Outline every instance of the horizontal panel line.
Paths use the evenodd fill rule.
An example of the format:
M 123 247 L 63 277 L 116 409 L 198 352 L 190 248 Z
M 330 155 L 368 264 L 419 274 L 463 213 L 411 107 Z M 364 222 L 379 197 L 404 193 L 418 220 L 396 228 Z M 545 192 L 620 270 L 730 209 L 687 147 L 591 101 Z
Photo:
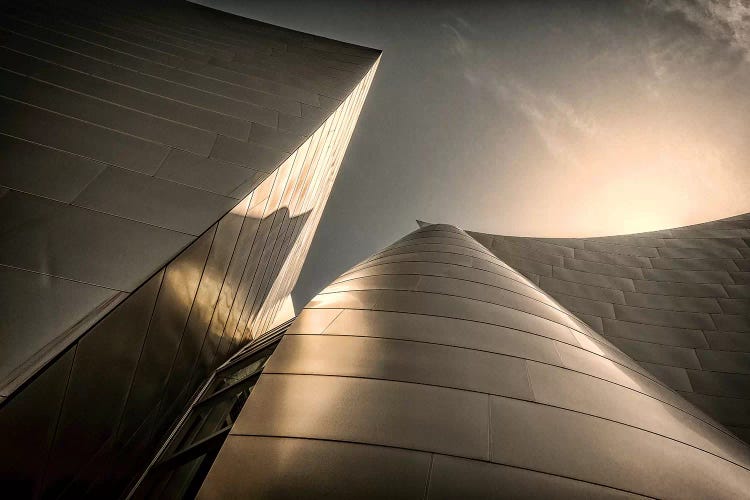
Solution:
M 230 433 L 230 438 L 255 437 L 273 439 L 292 439 L 333 443 L 341 443 L 382 448 L 402 450 L 416 453 L 436 455 L 495 465 L 533 472 L 559 478 L 568 479 L 572 481 L 584 483 L 624 492 L 640 496 L 644 498 L 655 498 L 631 491 L 617 488 L 603 484 L 556 474 L 540 470 L 497 462 L 492 462 L 488 460 L 484 460 L 441 452 L 424 451 L 420 449 L 410 448 L 384 444 L 337 439 L 284 435 L 262 434 L 234 434 Z
M 416 382 L 362 376 L 340 375 L 330 375 L 314 373 L 277 373 L 264 370 L 263 375 L 287 376 L 296 377 L 324 377 L 350 379 L 375 380 L 399 384 L 408 384 L 429 387 L 436 387 L 442 389 L 486 395 L 497 398 L 501 398 L 524 402 L 537 405 L 544 406 L 617 424 L 649 434 L 658 436 L 708 454 L 744 469 L 750 471 L 750 466 L 745 466 L 732 460 L 672 437 L 631 424 L 605 417 L 555 405 L 511 396 L 500 395 L 460 388 Z M 744 442 L 732 434 L 711 426 L 744 447 Z M 686 413 L 697 420 L 707 423 L 698 418 Z M 249 435 L 247 434 L 232 434 L 236 435 Z M 420 450 L 429 452 L 431 450 Z
M 608 379 L 573 369 L 564 365 L 561 358 L 561 365 L 558 365 L 535 359 L 527 358 L 518 355 L 514 355 L 472 348 L 440 343 L 390 337 L 357 335 L 353 334 L 327 334 L 329 333 L 315 334 L 287 333 L 285 335 L 309 336 L 314 337 L 319 335 L 333 337 L 371 338 L 389 340 L 398 340 L 406 342 L 421 343 L 475 351 L 515 358 L 526 362 L 529 361 L 565 370 L 605 382 L 647 397 L 660 403 L 673 408 L 693 418 L 702 422 L 719 431 L 725 432 L 710 423 L 695 415 L 670 403 L 651 395 L 613 381 Z M 470 392 L 483 392 L 467 389 L 458 389 Z M 617 364 L 617 362 L 605 357 L 604 359 Z M 549 339 L 553 342 L 560 342 L 569 345 L 565 342 Z M 352 376 L 352 378 L 375 378 L 373 377 L 356 377 Z M 448 386 L 440 386 L 438 387 L 455 388 Z M 530 384 L 532 391 L 533 395 L 533 384 Z M 521 398 L 514 398 L 507 396 L 512 399 L 523 399 Z M 627 369 L 630 369 L 623 365 L 619 365 Z M 274 372 L 278 374 L 283 374 L 283 372 Z M 593 354 L 597 354 L 590 351 L 585 351 Z M 418 384 L 420 382 L 407 382 Z M 660 381 L 659 385 L 665 386 Z M 424 385 L 435 385 L 433 384 L 421 384 Z M 653 381 L 651 378 L 643 377 Z M 673 388 L 668 390 L 676 391 Z M 339 376 L 339 375 L 328 375 L 331 376 Z M 342 377 L 347 377 L 344 375 L 340 375 Z
M 556 341 L 582 350 L 590 354 L 601 357 L 656 383 L 671 391 L 672 389 L 656 377 L 652 378 L 640 373 L 625 365 L 617 361 L 592 351 L 589 351 L 578 345 L 537 333 L 512 327 L 505 325 L 485 322 L 471 319 L 442 315 L 380 309 L 369 309 L 346 307 L 348 308 L 332 307 L 325 308 L 312 308 L 309 310 L 352 310 L 370 312 L 381 312 L 397 314 L 409 314 L 421 316 L 444 318 L 500 327 L 525 333 Z M 611 348 L 611 346 L 604 344 L 607 348 Z M 592 336 L 588 338 L 593 340 Z M 576 336 L 573 336 L 574 341 Z

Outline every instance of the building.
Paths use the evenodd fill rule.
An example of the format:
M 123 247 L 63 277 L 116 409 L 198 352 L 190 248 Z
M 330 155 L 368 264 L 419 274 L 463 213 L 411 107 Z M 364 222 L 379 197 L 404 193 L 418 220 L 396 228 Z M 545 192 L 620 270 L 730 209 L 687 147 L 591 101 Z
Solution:
M 199 498 L 312 498 L 613 498 L 636 497 L 675 498 L 742 498 L 750 491 L 750 446 L 670 387 L 672 381 L 646 369 L 554 299 L 528 277 L 502 261 L 463 230 L 436 223 L 417 230 L 341 275 L 308 304 L 285 334 L 225 442 L 199 494 Z M 750 227 L 750 214 L 717 224 L 741 233 Z M 660 237 L 699 234 L 701 229 L 666 232 Z M 659 245 L 666 248 L 692 248 L 687 241 Z M 522 249 L 517 254 L 529 259 L 538 253 Z M 748 249 L 740 238 L 737 247 Z
M 286 306 L 379 61 L 380 51 L 283 29 L 176 0 L 106 3 L 75 1 L 5 5 L 0 12 L 0 186 L 0 431 L 3 447 L 0 476 L 3 493 L 12 498 L 404 498 L 577 497 L 742 498 L 750 491 L 749 388 L 750 214 L 696 226 L 637 235 L 578 239 L 521 238 L 470 232 L 445 224 L 427 224 L 342 274 L 292 319 Z
M 3 5 L 0 15 L 0 226 L 0 433 L 3 437 L 0 476 L 4 493 L 19 497 L 116 497 L 138 478 L 189 401 L 213 371 L 254 338 L 285 319 L 282 312 L 299 273 L 377 65 L 379 51 L 275 27 L 181 1 L 135 2 L 33 2 Z
M 750 214 L 681 228 L 622 236 L 559 239 L 523 238 L 475 233 L 468 233 L 502 260 L 523 274 L 593 329 L 685 398 L 746 441 L 750 439 Z

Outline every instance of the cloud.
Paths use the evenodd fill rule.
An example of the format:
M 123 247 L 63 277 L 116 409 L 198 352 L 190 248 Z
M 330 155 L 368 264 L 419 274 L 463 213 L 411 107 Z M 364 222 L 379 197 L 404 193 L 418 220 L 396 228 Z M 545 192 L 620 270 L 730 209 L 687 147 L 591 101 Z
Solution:
M 557 94 L 537 89 L 512 77 L 507 77 L 501 80 L 497 79 L 485 80 L 490 91 L 494 92 L 496 98 L 504 104 L 513 106 L 529 123 L 553 158 L 565 164 L 580 166 L 578 154 L 581 143 L 596 139 L 604 133 L 604 129 L 591 117 Z
M 469 55 L 470 51 L 470 47 L 469 42 L 465 36 L 460 32 L 458 28 L 448 23 L 442 23 L 441 27 L 449 32 L 451 36 L 451 42 L 449 45 L 449 52 L 460 57 L 465 57 Z
M 732 47 L 741 52 L 746 60 L 750 62 L 750 1 L 746 0 L 649 0 L 648 6 L 667 12 L 679 13 L 685 20 L 699 28 L 704 34 L 714 40 L 726 42 Z
M 465 19 L 453 15 L 451 22 L 442 23 L 442 28 L 447 31 L 449 40 L 447 47 L 447 53 L 458 58 L 463 77 L 473 91 L 490 96 L 504 109 L 512 109 L 519 113 L 536 133 L 551 156 L 562 163 L 579 164 L 574 150 L 580 141 L 594 137 L 601 132 L 601 128 L 592 117 L 585 114 L 570 102 L 554 92 L 545 91 L 529 83 L 507 68 L 498 68 L 492 54 L 488 53 L 472 40 L 471 36 L 477 32 Z

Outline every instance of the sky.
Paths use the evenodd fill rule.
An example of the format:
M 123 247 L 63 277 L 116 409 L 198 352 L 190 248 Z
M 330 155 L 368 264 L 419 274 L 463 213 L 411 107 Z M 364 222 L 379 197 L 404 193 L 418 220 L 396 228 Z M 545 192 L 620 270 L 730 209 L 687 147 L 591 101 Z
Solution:
M 471 1 L 201 0 L 206 5 L 281 26 L 383 50 L 382 59 L 292 299 L 298 309 L 339 274 L 416 228 L 415 219 L 453 224 L 466 229 L 517 236 L 569 237 L 623 234 L 694 224 L 750 211 L 750 0 Z

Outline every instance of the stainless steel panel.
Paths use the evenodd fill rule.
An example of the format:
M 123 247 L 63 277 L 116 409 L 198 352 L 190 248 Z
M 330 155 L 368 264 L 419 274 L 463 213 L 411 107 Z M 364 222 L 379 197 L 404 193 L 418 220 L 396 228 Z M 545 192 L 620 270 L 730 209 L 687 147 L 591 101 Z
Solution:
M 694 392 L 710 395 L 741 398 L 745 398 L 750 390 L 750 375 L 742 373 L 726 373 L 707 371 L 687 370 L 688 375 Z
M 376 311 L 347 310 L 343 311 L 306 309 L 289 329 L 288 334 L 298 333 L 311 333 L 304 326 L 306 319 L 304 314 L 321 311 L 335 312 L 337 317 L 322 333 L 333 335 L 350 335 L 391 338 L 446 345 L 504 354 L 556 364 L 561 362 L 553 341 L 541 335 L 533 335 L 507 328 L 469 321 L 434 316 Z
M 244 497 L 284 499 L 311 498 L 327 498 L 336 499 L 367 498 L 412 499 L 423 495 L 430 467 L 430 454 L 377 446 L 303 439 L 246 436 L 229 436 L 197 498 L 203 499 Z
M 158 143 L 177 147 L 200 154 L 207 155 L 210 151 L 215 137 L 214 133 L 183 125 L 96 99 L 49 84 L 34 80 L 0 69 L 0 95 L 48 110 Z
M 232 196 L 239 185 L 245 185 L 249 193 L 269 174 L 212 159 L 202 157 L 185 151 L 171 150 L 169 154 L 155 175 L 159 178 L 165 179 L 226 196 Z
M 664 258 L 678 259 L 691 258 L 710 258 L 714 257 L 733 258 L 740 258 L 742 255 L 738 248 L 726 247 L 718 247 L 690 248 L 668 247 L 658 249 L 660 256 Z
M 11 71 L 31 76 L 40 80 L 71 90 L 89 95 L 115 104 L 208 131 L 220 133 L 243 140 L 248 138 L 250 128 L 250 124 L 241 120 L 223 115 L 148 93 L 129 86 L 120 85 L 111 81 L 95 77 L 13 51 L 0 50 L 0 66 Z
M 508 307 L 532 314 L 570 327 L 578 329 L 578 324 L 571 318 L 570 314 L 552 306 L 549 300 L 542 301 L 529 298 L 523 294 L 497 287 L 493 287 L 461 280 L 439 277 L 422 277 L 417 287 L 417 291 L 446 294 L 483 301 L 494 304 Z
M 279 130 L 274 127 L 253 123 L 249 133 L 249 140 L 277 150 L 286 151 L 290 153 L 296 151 L 305 140 L 305 136 Z
M 585 284 L 625 291 L 636 291 L 632 280 L 628 278 L 623 278 L 585 272 L 554 267 L 552 277 L 563 280 L 569 281 L 580 282 Z
M 712 319 L 716 325 L 716 328 L 720 330 L 727 331 L 750 332 L 750 314 L 744 314 L 740 315 L 732 314 L 726 314 L 722 315 L 712 315 Z
M 520 310 L 476 300 L 417 292 L 405 292 L 382 290 L 376 304 L 375 308 L 387 311 L 416 313 L 443 316 L 459 319 L 466 319 L 508 327 L 528 332 L 543 332 L 546 336 L 569 342 L 572 335 L 570 329 L 564 325 Z M 329 295 L 324 295 L 316 298 L 320 300 Z
M 677 283 L 650 281 L 639 281 L 635 281 L 635 290 L 643 293 L 669 295 L 692 297 L 728 297 L 726 289 L 732 285 L 728 285 L 699 283 Z
M 735 314 L 743 314 L 747 315 L 750 311 L 750 299 L 735 299 L 737 298 L 729 299 L 719 298 L 718 302 L 722 311 L 726 313 Z M 714 312 L 721 312 L 719 311 L 711 311 Z
M 653 269 L 644 269 L 643 272 L 646 280 L 661 282 L 690 283 L 722 283 L 731 284 L 735 283 L 732 278 L 729 272 L 725 271 L 691 271 L 675 270 Z
M 45 489 L 59 490 L 64 488 L 108 439 L 112 439 L 117 429 L 139 358 L 163 274 L 160 272 L 137 290 L 93 328 L 78 343 L 63 406 L 60 413 L 56 435 L 45 476 Z M 92 401 L 97 403 L 95 407 L 91 407 Z
M 634 256 L 657 257 L 659 256 L 656 248 L 636 246 L 632 245 L 616 244 L 607 243 L 600 241 L 588 240 L 584 240 L 584 249 L 594 251 L 627 255 Z
M 603 333 L 608 336 L 619 337 L 635 340 L 639 340 L 658 344 L 678 346 L 683 347 L 708 347 L 706 337 L 710 332 L 704 332 L 697 330 L 659 326 L 608 319 L 603 319 Z
M 7 400 L 0 408 L 0 431 L 3 436 L 3 451 L 0 455 L 0 476 L 12 490 L 7 493 L 21 497 L 32 497 L 40 492 L 42 476 L 54 435 L 60 408 L 62 404 L 75 351 L 75 346 L 67 351 L 44 370 L 17 395 Z
M 379 380 L 303 375 L 279 375 L 265 374 L 261 378 L 232 430 L 232 435 L 270 435 L 313 438 L 374 444 L 453 454 L 473 458 L 486 459 L 488 451 L 488 395 L 423 385 Z
M 287 331 L 287 334 L 319 334 L 324 332 L 329 325 L 343 312 L 335 309 L 305 309 L 297 316 L 294 322 Z
M 258 123 L 271 126 L 276 123 L 278 111 L 263 106 L 229 98 L 225 96 L 194 87 L 132 71 L 121 68 L 109 66 L 98 68 L 96 74 L 123 84 L 132 86 L 179 101 L 188 103 L 223 114 Z
M 148 414 L 159 402 L 171 370 L 174 359 L 182 338 L 186 322 L 188 318 L 203 270 L 213 236 L 213 231 L 209 231 L 184 251 L 180 256 L 167 266 L 138 364 L 137 370 L 134 376 L 123 418 L 118 433 L 121 440 L 132 434 Z
M 578 283 L 542 276 L 539 283 L 540 288 L 551 293 L 557 292 L 572 296 L 596 300 L 605 300 L 611 303 L 624 304 L 625 299 L 622 291 L 616 290 Z
M 311 374 L 369 378 L 407 382 L 446 387 L 533 400 L 524 360 L 512 357 L 467 349 L 401 340 L 323 335 L 288 335 L 281 342 L 263 373 Z
M 137 221 L 197 236 L 202 233 L 236 204 L 237 200 L 192 188 L 176 183 L 117 168 L 110 167 L 100 174 L 74 201 L 75 205 Z
M 318 104 L 317 94 L 283 84 L 225 69 L 213 64 L 206 64 L 194 61 L 183 60 L 180 66 L 188 71 L 227 82 L 245 88 L 281 97 L 287 99 L 314 105 Z
M 584 413 L 652 432 L 692 446 L 721 457 L 745 468 L 750 467 L 750 448 L 729 434 L 652 397 L 593 377 L 568 370 L 531 361 L 527 366 L 536 401 L 548 405 Z
M 742 332 L 705 332 L 708 343 L 713 349 L 732 351 L 750 352 L 750 336 Z
M 44 347 L 60 339 L 62 333 L 114 298 L 119 293 L 113 290 L 4 266 L 0 266 L 0 330 L 2 345 L 0 352 L 0 380 L 4 383 L 17 372 L 18 368 Z M 0 392 L 3 396 L 9 394 Z
M 0 169 L 0 184 L 18 190 L 64 202 L 70 202 L 104 169 L 105 165 L 88 159 L 4 135 L 0 134 L 0 149 L 2 153 L 3 163 Z
M 426 498 L 430 500 L 465 498 L 495 498 L 510 497 L 518 499 L 557 498 L 591 498 L 614 499 L 642 498 L 641 496 L 603 486 L 526 469 L 441 455 L 434 455 Z
M 236 329 L 248 301 L 253 301 L 255 297 L 255 290 L 253 289 L 254 279 L 261 263 L 266 263 L 268 259 L 261 259 L 262 254 L 269 239 L 269 233 L 273 224 L 273 216 L 268 216 L 268 204 L 262 218 L 259 222 L 258 228 L 247 254 L 235 294 L 226 322 L 223 326 L 223 331 L 217 352 L 218 359 L 222 359 L 229 353 L 233 343 Z
M 605 358 L 586 351 L 562 344 L 557 344 L 557 348 L 563 361 L 564 366 L 579 372 L 612 382 L 627 388 L 650 395 L 708 423 L 714 424 L 709 418 L 705 417 L 688 403 L 655 379 L 654 375 L 645 375 L 634 369 L 618 363 L 603 361 Z
M 598 252 L 574 248 L 574 258 L 580 260 L 592 262 L 598 262 L 620 266 L 626 266 L 642 268 L 648 268 L 652 267 L 650 259 L 646 257 L 632 256 L 619 254 Z M 658 253 L 662 254 L 662 249 L 660 248 Z
M 403 248 L 401 247 L 416 245 L 437 245 L 456 248 L 454 251 L 462 252 L 461 248 L 467 250 L 469 254 L 487 259 L 488 261 L 497 262 L 492 253 L 486 248 L 472 239 L 467 239 L 458 233 L 450 233 L 424 230 L 414 233 L 414 237 L 404 238 L 389 246 L 390 249 Z
M 8 99 L 0 95 L 0 132 L 26 140 L 38 143 L 92 159 L 148 174 L 153 174 L 167 153 L 168 147 L 64 116 Z M 40 127 L 39 123 L 44 123 L 45 127 Z
M 293 116 L 286 113 L 279 113 L 278 120 L 278 129 L 297 134 L 304 134 L 306 130 L 319 126 L 323 122 L 324 117 Z M 303 105 L 308 107 L 308 109 L 312 107 L 308 105 Z
M 660 380 L 670 387 L 678 391 L 687 391 L 692 392 L 692 387 L 689 380 L 686 369 L 644 362 L 640 362 L 638 363 L 649 372 L 656 376 Z
M 397 246 L 392 246 L 387 250 L 378 253 L 378 256 L 386 256 L 420 252 L 431 253 L 431 252 L 461 255 L 480 258 L 488 261 L 492 261 L 492 255 L 485 251 L 471 248 L 464 246 L 454 245 L 443 243 L 425 243 L 420 240 L 411 240 L 409 245 Z
M 359 277 L 386 275 L 411 274 L 425 276 L 451 277 L 499 287 L 514 291 L 535 298 L 547 299 L 545 295 L 524 283 L 519 281 L 509 273 L 494 273 L 447 263 L 410 261 L 410 262 L 376 263 L 370 266 L 365 266 L 346 273 L 333 282 L 338 283 L 342 281 Z
M 607 263 L 595 262 L 584 260 L 565 258 L 562 267 L 591 273 L 635 279 L 644 279 L 643 270 L 639 267 L 635 267 L 611 264 Z
M 213 158 L 240 165 L 256 170 L 269 172 L 277 168 L 289 155 L 289 153 L 252 143 L 245 142 L 219 135 L 217 138 L 210 155 Z
M 645 294 L 629 292 L 624 292 L 625 300 L 628 305 L 642 307 L 675 311 L 721 313 L 722 309 L 719 305 L 716 298 L 684 297 L 655 294 Z
M 680 392 L 682 396 L 707 414 L 719 421 L 728 426 L 737 426 L 745 428 L 750 428 L 750 403 L 745 399 L 707 395 L 690 392 Z
M 648 343 L 627 339 L 612 337 L 611 342 L 630 356 L 637 361 L 643 361 L 686 368 L 700 369 L 700 363 L 693 349 L 687 348 L 660 345 Z
M 357 277 L 332 284 L 322 290 L 321 293 L 324 294 L 347 291 L 366 290 L 378 290 L 383 289 L 409 291 L 414 290 L 419 282 L 425 278 L 417 275 L 375 275 L 373 276 Z
M 643 308 L 621 305 L 614 305 L 615 313 L 618 319 L 648 324 L 666 326 L 671 326 L 680 328 L 712 330 L 716 328 L 711 316 L 705 313 L 700 313 L 673 311 Z
M 183 234 L 120 218 L 16 192 L 9 192 L 0 199 L 0 263 L 120 290 L 131 291 L 169 259 L 190 242 L 192 238 Z
M 191 311 L 186 324 L 183 342 L 180 345 L 165 393 L 164 399 L 170 407 L 180 409 L 192 392 L 192 387 L 205 377 L 213 359 L 206 359 L 207 350 L 205 349 L 210 322 L 215 310 L 219 296 L 242 225 L 247 209 L 252 197 L 248 197 L 219 222 L 216 231 Z
M 397 262 L 433 262 L 444 263 L 467 267 L 472 267 L 472 261 L 471 257 L 454 254 L 433 252 L 429 253 L 425 252 L 420 253 L 418 252 L 414 253 L 408 252 L 395 255 L 382 257 L 378 256 L 372 258 L 364 263 L 352 268 L 349 272 L 360 270 L 375 265 Z
M 571 312 L 591 315 L 603 318 L 615 318 L 615 310 L 612 304 L 607 302 L 598 301 L 557 293 L 554 298 L 563 306 Z
M 740 270 L 735 262 L 729 259 L 713 258 L 687 258 L 676 259 L 670 258 L 655 258 L 650 260 L 654 269 L 675 269 L 698 270 L 715 270 L 738 271 Z
M 242 300 L 237 298 L 243 272 L 255 237 L 261 223 L 263 205 L 262 203 L 250 208 L 244 222 L 233 254 L 230 261 L 226 277 L 222 286 L 218 301 L 210 323 L 209 330 L 200 356 L 200 360 L 205 360 L 210 365 L 214 364 L 217 351 L 224 338 L 225 328 L 235 301 Z
M 748 470 L 687 445 L 631 427 L 578 413 L 534 403 L 492 396 L 492 461 L 527 468 L 615 487 L 648 496 L 659 497 L 680 496 L 684 498 L 735 498 L 742 495 L 750 476 Z M 597 457 L 609 457 L 604 461 Z
M 226 115 L 271 126 L 276 123 L 276 111 L 256 105 L 230 99 L 224 96 L 151 76 L 124 68 L 108 64 L 102 60 L 89 57 L 32 39 L 13 34 L 5 44 L 8 48 L 84 72 L 99 76 L 130 87 Z M 36 32 L 36 35 L 55 36 L 51 33 Z M 57 42 L 61 40 L 58 35 Z

